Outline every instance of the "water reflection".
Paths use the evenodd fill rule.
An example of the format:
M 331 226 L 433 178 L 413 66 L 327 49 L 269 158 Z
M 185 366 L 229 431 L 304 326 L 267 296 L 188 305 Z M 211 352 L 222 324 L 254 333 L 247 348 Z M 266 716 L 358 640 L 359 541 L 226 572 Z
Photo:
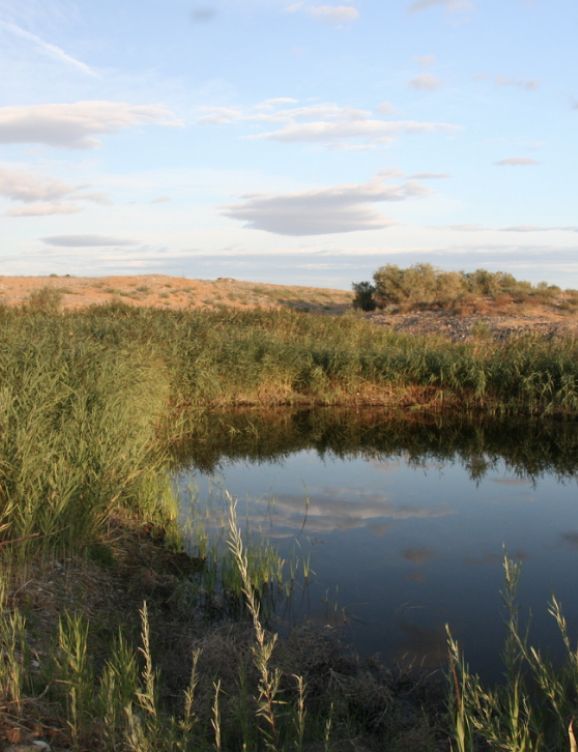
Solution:
M 575 573 L 578 553 L 578 510 L 575 479 L 578 468 L 578 426 L 573 423 L 537 421 L 495 421 L 478 422 L 417 418 L 404 420 L 373 411 L 356 412 L 319 410 L 262 414 L 252 411 L 208 416 L 187 447 L 179 447 L 177 479 L 184 490 L 194 480 L 201 504 L 219 511 L 224 487 L 240 498 L 239 511 L 245 525 L 273 540 L 283 556 L 309 557 L 316 574 L 303 601 L 293 604 L 290 619 L 341 622 L 343 613 L 348 615 L 347 631 L 363 653 L 380 652 L 387 659 L 433 666 L 446 661 L 445 624 L 449 622 L 455 635 L 465 643 L 471 664 L 488 676 L 497 676 L 504 629 L 500 597 L 503 551 L 524 562 L 520 599 L 522 607 L 533 611 L 533 633 L 537 643 L 556 654 L 557 634 L 545 608 L 553 591 L 561 598 L 571 626 L 578 625 Z M 183 521 L 190 514 L 183 494 Z M 333 594 L 329 609 L 327 592 Z

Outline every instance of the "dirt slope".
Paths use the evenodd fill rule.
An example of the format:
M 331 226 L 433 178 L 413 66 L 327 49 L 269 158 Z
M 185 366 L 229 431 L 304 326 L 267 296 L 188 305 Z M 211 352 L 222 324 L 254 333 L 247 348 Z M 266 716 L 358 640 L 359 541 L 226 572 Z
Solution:
M 195 308 L 216 308 L 222 306 L 241 308 L 271 308 L 288 307 L 296 309 L 338 313 L 350 307 L 352 294 L 346 291 L 308 287 L 287 286 L 238 281 L 228 278 L 220 278 L 216 280 L 195 280 L 162 275 L 118 276 L 94 278 L 73 277 L 68 275 L 45 277 L 0 277 L 0 302 L 10 305 L 19 305 L 29 302 L 30 296 L 45 288 L 50 288 L 59 292 L 61 297 L 60 306 L 66 310 L 117 301 L 136 306 L 152 306 L 170 309 Z

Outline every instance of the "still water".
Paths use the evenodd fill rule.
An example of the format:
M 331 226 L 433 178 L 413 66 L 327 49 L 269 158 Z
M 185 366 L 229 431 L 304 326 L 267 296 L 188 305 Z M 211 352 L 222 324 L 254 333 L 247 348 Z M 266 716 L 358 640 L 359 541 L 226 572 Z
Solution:
M 249 413 L 216 416 L 192 445 L 176 478 L 183 498 L 181 513 L 184 524 L 191 512 L 186 491 L 193 483 L 199 504 L 216 516 L 223 510 L 223 490 L 227 489 L 239 499 L 238 512 L 244 526 L 272 541 L 283 557 L 309 561 L 313 574 L 308 585 L 293 596 L 290 610 L 279 614 L 276 628 L 284 630 L 297 620 L 333 625 L 365 655 L 379 653 L 386 661 L 433 666 L 446 663 L 445 623 L 462 643 L 471 667 L 490 678 L 500 675 L 499 655 L 505 632 L 500 590 L 503 586 L 503 550 L 523 563 L 519 597 L 522 614 L 531 613 L 531 640 L 554 656 L 559 655 L 559 639 L 546 605 L 554 592 L 561 601 L 574 636 L 578 625 L 578 425 L 523 421 L 485 423 L 394 420 L 377 412 L 352 413 L 327 411 L 267 414 Z

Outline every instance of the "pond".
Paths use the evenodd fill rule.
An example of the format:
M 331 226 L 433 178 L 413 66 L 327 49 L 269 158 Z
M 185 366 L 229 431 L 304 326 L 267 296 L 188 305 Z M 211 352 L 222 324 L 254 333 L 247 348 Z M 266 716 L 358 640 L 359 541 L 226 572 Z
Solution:
M 222 511 L 225 488 L 238 498 L 238 513 L 244 527 L 269 539 L 284 558 L 308 562 L 313 572 L 308 583 L 277 616 L 276 629 L 285 630 L 298 620 L 333 625 L 364 655 L 379 653 L 385 661 L 435 667 L 446 663 L 446 623 L 463 646 L 472 669 L 494 679 L 501 673 L 500 655 L 505 634 L 502 600 L 504 551 L 522 563 L 519 601 L 523 615 L 531 611 L 531 640 L 554 656 L 560 654 L 560 638 L 546 605 L 554 592 L 560 600 L 571 628 L 578 626 L 577 572 L 578 558 L 578 423 L 513 420 L 474 421 L 392 416 L 377 410 L 350 411 L 323 409 L 308 411 L 244 412 L 210 415 L 182 453 L 177 482 L 182 494 L 181 518 L 184 524 L 191 513 L 187 491 L 194 484 L 197 501 L 211 515 Z

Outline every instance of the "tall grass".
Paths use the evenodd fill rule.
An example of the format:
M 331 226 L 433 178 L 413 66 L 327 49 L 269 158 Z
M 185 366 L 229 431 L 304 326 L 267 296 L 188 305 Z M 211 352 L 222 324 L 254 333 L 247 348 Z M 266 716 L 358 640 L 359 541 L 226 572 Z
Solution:
M 500 344 L 488 341 L 454 345 L 442 339 L 405 336 L 381 330 L 355 317 L 319 317 L 289 312 L 214 313 L 174 312 L 112 306 L 65 314 L 27 308 L 19 310 L 0 309 L 0 543 L 16 542 L 23 558 L 32 547 L 52 552 L 83 548 L 119 509 L 149 516 L 166 512 L 171 505 L 166 471 L 168 443 L 196 426 L 200 411 L 217 406 L 248 404 L 396 404 L 425 406 L 437 411 L 462 409 L 490 413 L 563 414 L 575 416 L 578 412 L 578 343 L 574 339 L 552 340 L 529 335 Z
M 448 630 L 450 671 L 449 709 L 451 724 L 451 748 L 457 752 L 485 749 L 521 752 L 575 750 L 574 721 L 578 707 L 578 647 L 572 646 L 560 604 L 554 597 L 547 610 L 556 622 L 565 650 L 565 658 L 561 665 L 555 666 L 530 644 L 528 632 L 521 629 L 516 598 L 516 594 L 521 570 L 519 564 L 506 557 L 504 561 L 505 585 L 503 596 L 506 612 L 507 635 L 504 650 L 505 681 L 496 687 L 485 688 L 478 676 L 471 674 L 457 643 Z

